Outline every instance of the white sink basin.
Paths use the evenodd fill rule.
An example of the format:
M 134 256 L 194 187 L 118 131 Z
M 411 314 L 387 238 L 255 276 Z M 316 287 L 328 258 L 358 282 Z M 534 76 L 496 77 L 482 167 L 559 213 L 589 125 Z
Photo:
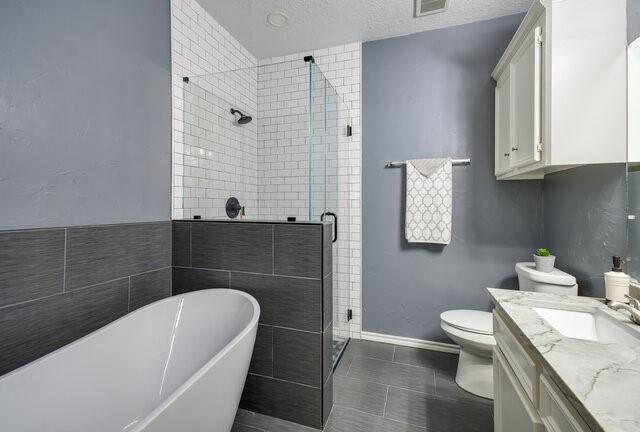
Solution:
M 531 308 L 550 325 L 561 334 L 566 337 L 600 342 L 603 343 L 618 343 L 628 345 L 634 345 L 640 343 L 640 334 L 634 332 L 605 313 L 596 309 L 589 312 L 558 309 L 537 307 Z

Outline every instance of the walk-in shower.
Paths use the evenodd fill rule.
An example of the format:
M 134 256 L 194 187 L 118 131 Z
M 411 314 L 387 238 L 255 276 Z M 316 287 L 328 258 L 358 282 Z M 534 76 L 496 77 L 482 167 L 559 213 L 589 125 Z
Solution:
M 183 78 L 180 90 L 183 95 L 178 112 L 183 133 L 174 138 L 174 207 L 183 218 L 198 216 L 209 219 L 226 217 L 226 201 L 236 196 L 248 219 L 313 221 L 330 220 L 334 222 L 332 267 L 333 291 L 333 342 L 336 354 L 341 351 L 350 335 L 351 303 L 360 297 L 353 298 L 351 287 L 359 276 L 351 273 L 353 260 L 359 259 L 359 252 L 351 250 L 352 227 L 359 222 L 359 215 L 351 215 L 352 205 L 359 191 L 350 165 L 351 119 L 349 107 L 312 57 Z

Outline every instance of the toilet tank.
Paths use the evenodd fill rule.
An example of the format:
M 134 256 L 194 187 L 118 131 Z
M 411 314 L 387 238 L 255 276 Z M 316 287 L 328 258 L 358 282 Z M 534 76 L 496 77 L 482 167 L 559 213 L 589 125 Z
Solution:
M 574 295 L 578 295 L 578 287 L 575 277 L 560 270 L 554 268 L 552 272 L 541 272 L 535 269 L 535 263 L 531 262 L 516 263 L 515 270 L 518 275 L 519 287 L 520 291 L 528 291 L 557 294 Z

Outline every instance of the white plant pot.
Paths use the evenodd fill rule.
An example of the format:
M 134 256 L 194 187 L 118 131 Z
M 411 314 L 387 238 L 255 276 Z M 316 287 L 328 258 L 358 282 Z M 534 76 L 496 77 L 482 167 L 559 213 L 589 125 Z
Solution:
M 534 260 L 537 270 L 543 272 L 552 272 L 554 268 L 555 262 L 556 257 L 554 255 L 546 256 L 541 256 L 533 255 Z

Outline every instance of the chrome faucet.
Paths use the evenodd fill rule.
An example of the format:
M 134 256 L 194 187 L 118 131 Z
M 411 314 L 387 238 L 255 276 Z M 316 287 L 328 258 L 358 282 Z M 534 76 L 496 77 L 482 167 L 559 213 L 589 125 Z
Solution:
M 625 294 L 625 297 L 629 300 L 629 304 L 618 302 L 611 302 L 608 306 L 613 309 L 617 311 L 618 310 L 623 309 L 629 312 L 631 316 L 631 320 L 636 324 L 640 325 L 640 301 L 630 296 Z

